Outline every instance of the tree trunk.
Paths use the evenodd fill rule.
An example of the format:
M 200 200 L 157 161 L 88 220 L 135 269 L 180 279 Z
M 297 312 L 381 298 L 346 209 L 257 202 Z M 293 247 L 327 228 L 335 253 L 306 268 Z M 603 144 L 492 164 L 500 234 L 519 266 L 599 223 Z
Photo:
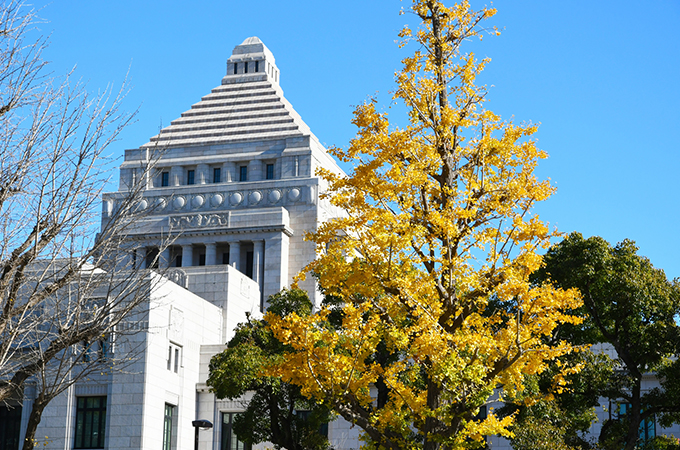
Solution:
M 42 414 L 45 408 L 51 399 L 42 393 L 40 393 L 34 402 L 32 408 L 27 425 L 25 438 L 23 444 L 22 450 L 33 450 L 35 446 L 35 436 L 39 422 L 40 424 Z
M 437 441 L 433 439 L 436 433 L 438 422 L 437 418 L 430 416 L 425 421 L 424 433 L 425 439 L 423 449 L 426 450 L 439 450 L 440 445 Z M 434 411 L 440 407 L 441 388 L 438 384 L 429 377 L 428 376 L 427 397 L 427 406 L 430 411 Z
M 623 450 L 635 450 L 639 437 L 639 431 L 641 420 L 641 411 L 642 407 L 640 398 L 641 386 L 641 382 L 640 378 L 636 378 L 631 393 L 631 406 L 630 411 L 628 414 L 629 424 L 625 440 L 625 445 Z

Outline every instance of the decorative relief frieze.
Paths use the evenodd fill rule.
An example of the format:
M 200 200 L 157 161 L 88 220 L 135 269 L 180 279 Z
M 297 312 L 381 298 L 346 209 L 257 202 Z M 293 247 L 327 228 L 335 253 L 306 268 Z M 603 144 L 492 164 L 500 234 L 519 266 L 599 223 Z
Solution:
M 249 204 L 251 205 L 255 205 L 259 203 L 262 199 L 262 193 L 259 191 L 254 191 L 252 192 L 251 192 L 248 198 L 249 200 Z
M 288 191 L 288 198 L 291 202 L 295 202 L 299 200 L 300 198 L 300 190 L 297 188 L 293 188 Z
M 182 196 L 179 196 L 174 198 L 173 203 L 174 208 L 178 210 L 184 207 L 186 203 L 186 199 Z
M 192 207 L 195 209 L 197 209 L 201 207 L 205 202 L 205 198 L 201 195 L 195 195 L 192 200 Z
M 188 288 L 188 278 L 186 272 L 180 269 L 171 269 L 166 272 L 165 276 L 171 281 L 180 286 L 184 288 Z
M 172 196 L 145 197 L 136 204 L 136 208 L 140 211 L 146 210 L 152 214 L 166 214 L 173 211 L 177 212 L 190 210 L 201 211 L 208 211 L 214 209 L 224 209 L 278 205 L 283 205 L 314 201 L 314 186 L 295 186 L 295 187 L 260 189 L 253 189 L 237 191 L 220 191 L 196 193 L 189 193 Z M 102 210 L 105 217 L 110 216 L 115 208 L 113 201 L 108 200 Z M 202 213 L 201 218 L 207 215 Z M 185 216 L 193 218 L 197 216 Z M 195 221 L 200 219 L 191 219 Z
M 280 190 L 276 189 L 273 189 L 269 191 L 268 198 L 270 203 L 274 203 L 278 202 L 281 198 L 281 194 Z
M 194 228 L 217 227 L 229 227 L 230 215 L 228 211 L 224 213 L 219 213 L 195 214 L 169 217 L 169 224 L 171 229 L 182 228 Z

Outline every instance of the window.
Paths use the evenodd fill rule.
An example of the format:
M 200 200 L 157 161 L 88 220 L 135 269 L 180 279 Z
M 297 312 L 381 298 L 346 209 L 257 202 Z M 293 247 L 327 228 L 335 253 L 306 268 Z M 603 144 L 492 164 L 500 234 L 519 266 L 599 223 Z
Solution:
M 254 252 L 252 251 L 247 251 L 246 254 L 246 273 L 245 273 L 249 278 L 253 279 L 253 275 L 254 271 L 253 270 Z
M 93 341 L 94 342 L 84 341 L 81 343 L 82 347 L 82 358 L 83 362 L 87 363 L 97 361 L 102 361 L 108 357 L 109 345 L 108 338 L 104 336 L 104 338 Z
M 152 249 L 147 249 L 146 254 L 146 263 L 145 267 L 151 269 L 158 269 L 159 252 L 158 248 L 150 248 Z
M 247 60 L 244 64 L 244 73 L 248 73 L 248 63 Z
M 305 410 L 296 410 L 295 414 L 300 418 L 305 421 L 309 421 L 311 417 L 311 411 Z M 325 423 L 321 423 L 319 427 L 316 431 L 322 436 L 328 438 L 328 424 L 326 421 Z
M 234 74 L 237 74 L 238 70 L 238 63 L 234 63 Z
M 166 365 L 167 370 L 171 370 L 178 374 L 179 368 L 181 365 L 181 347 L 175 344 L 170 343 L 168 347 L 167 366 Z
M 247 181 L 247 172 L 248 167 L 246 166 L 240 166 L 240 176 L 239 180 L 243 182 L 243 181 Z
M 175 267 L 182 267 L 182 256 L 181 254 L 177 254 L 176 256 L 175 254 Z
M 222 252 L 222 264 L 227 265 L 229 264 L 229 254 L 228 252 L 224 252 L 223 254 Z
M 266 167 L 266 179 L 270 180 L 273 179 L 274 179 L 274 164 L 267 164 Z
M 220 183 L 221 181 L 221 168 L 214 168 L 213 171 L 213 183 Z
M 255 70 L 253 71 L 258 72 L 259 72 L 259 61 L 255 61 Z
M 22 405 L 12 403 L 8 404 L 0 403 L 0 448 L 10 450 L 19 449 L 22 408 Z
M 240 414 L 236 413 L 222 413 L 221 441 L 220 450 L 250 450 L 251 446 L 239 441 L 234 432 L 233 431 L 233 420 Z
M 639 432 L 639 439 L 643 442 L 647 442 L 653 439 L 656 435 L 656 428 L 655 417 L 656 416 L 652 415 L 640 423 Z M 616 406 L 618 406 L 617 417 L 619 420 L 623 419 L 629 412 L 631 408 L 631 403 L 620 403 Z
M 165 406 L 164 422 L 163 435 L 163 450 L 171 450 L 176 447 L 174 442 L 174 425 L 175 411 L 176 407 L 172 405 L 166 403 Z
M 199 266 L 205 266 L 206 264 L 206 255 L 204 254 L 199 254 Z
M 195 171 L 193 170 L 188 170 L 187 173 L 187 185 L 191 185 L 195 184 Z
M 76 422 L 75 438 L 74 449 L 87 449 L 104 448 L 104 444 L 106 421 L 106 407 L 107 397 L 103 396 L 95 397 L 77 397 Z
M 165 187 L 169 186 L 169 172 L 162 172 L 161 175 L 161 187 Z

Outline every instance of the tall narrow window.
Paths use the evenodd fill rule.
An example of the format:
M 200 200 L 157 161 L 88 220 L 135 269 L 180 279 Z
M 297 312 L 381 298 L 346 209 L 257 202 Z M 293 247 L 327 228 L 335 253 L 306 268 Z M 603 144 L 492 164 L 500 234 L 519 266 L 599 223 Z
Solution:
M 222 252 L 222 264 L 227 265 L 229 264 L 229 254 L 228 252 L 224 252 L 223 254 Z
M 107 397 L 103 396 L 95 397 L 77 397 L 75 438 L 74 449 L 91 449 L 104 448 L 106 421 L 106 407 Z
M 174 363 L 174 372 L 178 374 L 180 356 L 180 352 L 179 348 L 175 348 L 174 353 L 175 358 Z
M 205 266 L 206 262 L 206 255 L 204 254 L 199 254 L 199 266 Z
M 270 180 L 273 179 L 274 179 L 274 164 L 267 164 L 266 167 L 266 179 Z
M 193 170 L 188 170 L 187 173 L 187 185 L 193 185 L 195 182 L 195 171 Z
M 244 73 L 248 73 L 248 62 L 246 62 L 248 61 L 244 62 Z
M 162 187 L 166 187 L 169 186 L 169 172 L 162 172 L 161 177 L 161 185 Z
M 252 279 L 253 277 L 253 272 L 254 274 L 253 268 L 254 252 L 249 250 L 246 254 L 246 276 L 247 276 Z
M 172 345 L 170 345 L 168 351 L 167 366 L 167 370 L 171 370 L 172 366 L 172 352 L 173 350 Z
M 240 166 L 240 176 L 239 180 L 243 182 L 243 181 L 247 181 L 247 166 Z
M 234 63 L 234 72 L 232 73 L 237 74 L 238 72 L 238 63 Z
M 238 439 L 233 430 L 233 421 L 239 415 L 236 413 L 222 413 L 221 440 L 220 450 L 250 450 L 251 446 L 240 441 Z
M 220 183 L 221 181 L 221 168 L 214 168 L 213 171 L 213 183 Z
M 163 435 L 163 450 L 172 450 L 174 447 L 173 442 L 174 434 L 173 432 L 175 411 L 176 407 L 172 405 L 166 403 L 165 406 L 164 422 Z
M 258 72 L 259 72 L 259 61 L 255 61 L 255 70 L 253 71 Z
M 22 406 L 13 404 L 8 405 L 0 402 L 0 447 L 6 449 L 19 449 L 21 440 L 20 437 L 21 420 L 22 412 Z

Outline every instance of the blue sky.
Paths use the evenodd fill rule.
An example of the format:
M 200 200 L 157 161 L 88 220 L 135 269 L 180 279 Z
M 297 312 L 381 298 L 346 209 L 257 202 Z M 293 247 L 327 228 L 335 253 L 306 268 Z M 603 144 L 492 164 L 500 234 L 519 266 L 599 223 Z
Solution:
M 541 178 L 550 178 L 559 191 L 535 211 L 562 232 L 581 231 L 585 236 L 599 235 L 613 243 L 629 237 L 637 242 L 642 253 L 671 278 L 680 276 L 679 202 L 680 136 L 680 1 L 656 0 L 652 2 L 600 0 L 592 1 L 499 0 L 492 4 L 499 12 L 488 24 L 498 26 L 503 33 L 470 46 L 478 55 L 492 58 L 481 80 L 489 86 L 488 108 L 508 119 L 540 123 L 537 144 L 551 156 L 537 169 Z M 75 74 L 94 92 L 112 84 L 119 87 L 128 72 L 132 90 L 123 103 L 127 110 L 139 109 L 135 123 L 128 127 L 110 152 L 121 158 L 124 149 L 137 147 L 219 84 L 230 52 L 248 36 L 259 36 L 276 57 L 285 95 L 319 139 L 329 146 L 346 146 L 356 131 L 350 123 L 352 108 L 374 94 L 387 109 L 400 59 L 414 49 L 398 50 L 395 41 L 402 24 L 418 25 L 414 15 L 398 15 L 411 4 L 405 0 L 346 0 L 342 2 L 261 0 L 257 1 L 135 1 L 56 0 L 32 2 L 45 22 L 38 31 L 49 36 L 51 44 L 45 55 L 55 76 L 77 67 Z

